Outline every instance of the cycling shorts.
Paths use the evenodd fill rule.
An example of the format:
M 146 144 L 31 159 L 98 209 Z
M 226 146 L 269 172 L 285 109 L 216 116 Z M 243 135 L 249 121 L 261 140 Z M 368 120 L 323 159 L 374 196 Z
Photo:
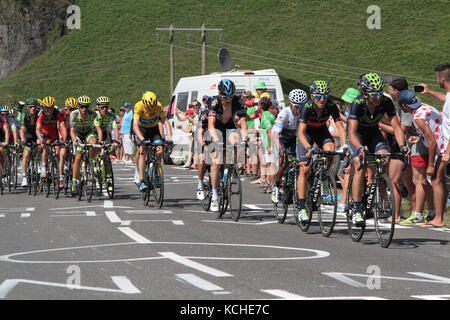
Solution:
M 375 153 L 381 150 L 390 150 L 380 130 L 373 130 L 370 134 L 366 134 L 363 136 L 360 132 L 356 132 L 358 139 L 362 146 L 368 146 L 368 153 Z M 357 157 L 359 153 L 358 152 L 356 147 L 349 141 L 348 145 L 350 153 L 352 159 Z
M 330 132 L 326 126 L 323 126 L 318 128 L 312 129 L 307 129 L 305 133 L 305 137 L 310 145 L 316 144 L 319 148 L 323 149 L 323 146 L 328 143 L 334 144 L 335 142 Z M 310 159 L 306 155 L 307 151 L 301 143 L 297 143 L 296 153 L 297 161 L 300 163 L 306 162 Z

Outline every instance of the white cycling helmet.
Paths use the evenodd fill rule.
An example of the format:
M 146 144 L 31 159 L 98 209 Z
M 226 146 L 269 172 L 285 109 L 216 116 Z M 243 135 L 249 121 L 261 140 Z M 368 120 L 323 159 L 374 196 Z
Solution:
M 289 94 L 289 101 L 295 104 L 301 104 L 307 101 L 307 96 L 306 92 L 300 89 L 293 89 Z

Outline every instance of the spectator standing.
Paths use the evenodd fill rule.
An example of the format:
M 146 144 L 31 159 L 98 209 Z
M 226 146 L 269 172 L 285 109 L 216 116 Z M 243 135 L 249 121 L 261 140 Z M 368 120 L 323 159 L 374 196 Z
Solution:
M 122 133 L 124 152 L 124 162 L 127 164 L 131 164 L 133 163 L 132 159 L 135 151 L 135 146 L 133 140 L 133 132 L 132 128 L 133 116 L 133 111 L 129 102 L 125 102 L 123 106 L 125 111 L 122 120 L 121 135 Z
M 446 204 L 447 196 L 445 181 L 445 164 L 442 160 L 442 156 L 445 151 L 445 147 L 448 142 L 445 138 L 442 131 L 443 122 L 442 115 L 433 107 L 422 103 L 415 95 L 412 91 L 404 90 L 398 94 L 398 102 L 405 112 L 412 112 L 414 116 L 413 120 L 420 137 L 410 137 L 408 142 L 414 143 L 421 139 L 427 148 L 429 154 L 426 173 L 431 179 L 434 192 L 434 202 L 436 214 L 434 218 L 421 226 L 425 228 L 444 227 L 444 213 Z

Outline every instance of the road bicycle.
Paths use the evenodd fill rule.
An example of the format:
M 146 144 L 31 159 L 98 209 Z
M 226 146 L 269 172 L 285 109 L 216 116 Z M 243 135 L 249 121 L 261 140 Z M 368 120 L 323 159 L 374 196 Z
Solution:
M 273 206 L 275 218 L 277 219 L 278 223 L 283 224 L 287 216 L 289 210 L 289 206 L 293 204 L 293 212 L 295 212 L 295 200 L 297 193 L 297 179 L 299 171 L 299 166 L 296 161 L 295 154 L 288 154 L 287 152 L 283 152 L 282 161 L 280 165 L 288 164 L 279 182 L 278 201 L 277 203 L 273 202 Z
M 207 212 L 209 211 L 211 204 L 212 195 L 211 174 L 211 167 L 209 164 L 205 164 L 206 168 L 205 169 L 205 174 L 203 180 L 204 199 L 202 200 L 201 201 L 203 210 Z
M 113 199 L 114 195 L 114 177 L 113 172 L 112 163 L 110 159 L 110 147 L 116 147 L 119 145 L 117 142 L 104 144 L 101 148 L 101 153 L 93 160 L 95 185 L 94 188 L 97 195 L 101 195 L 104 187 L 106 191 L 109 199 Z
M 317 211 L 317 216 L 321 232 L 323 236 L 328 237 L 332 234 L 336 220 L 338 195 L 337 194 L 336 178 L 328 173 L 328 159 L 332 157 L 344 155 L 344 152 L 326 151 L 313 149 L 311 150 L 312 160 L 310 172 L 307 182 L 308 189 L 306 200 L 306 209 L 308 217 L 307 221 L 301 221 L 297 214 L 295 216 L 296 222 L 302 231 L 306 232 L 311 225 L 313 213 Z
M 45 191 L 45 195 L 48 199 L 51 193 L 55 199 L 59 199 L 60 189 L 59 187 L 61 178 L 59 172 L 59 154 L 56 153 L 56 147 L 60 147 L 64 144 L 58 141 L 56 141 L 49 143 L 44 144 L 49 146 L 48 155 L 48 159 L 46 165 L 46 172 L 47 176 L 43 181 Z
M 101 148 L 102 146 L 98 144 L 77 144 L 82 150 L 82 158 L 80 166 L 80 173 L 78 181 L 77 190 L 78 200 L 81 200 L 84 194 L 87 201 L 91 202 L 95 187 L 94 168 L 93 160 L 90 157 L 90 152 L 89 152 L 91 148 Z
M 364 188 L 361 203 L 361 212 L 364 222 L 359 226 L 353 225 L 352 220 L 354 209 L 354 200 L 352 194 L 352 186 L 354 176 L 350 177 L 347 193 L 346 202 L 346 210 L 348 230 L 353 241 L 357 242 L 361 240 L 366 228 L 367 219 L 374 219 L 375 230 L 379 244 L 385 249 L 391 244 L 395 229 L 395 201 L 393 187 L 388 174 L 384 172 L 385 159 L 390 156 L 395 155 L 402 155 L 395 153 L 365 153 L 360 166 L 357 170 L 361 170 L 363 166 L 374 164 L 376 168 L 372 183 L 369 183 L 365 175 L 363 184 Z M 402 170 L 405 170 L 408 165 L 408 158 L 404 159 L 405 164 Z M 368 157 L 372 159 L 372 161 L 368 161 Z M 391 217 L 391 221 L 387 220 Z
M 73 177 L 73 164 L 74 158 L 73 145 L 70 141 L 66 148 L 66 155 L 64 163 L 63 171 L 64 193 L 66 195 L 70 193 L 72 189 Z
M 11 162 L 10 149 L 11 147 L 12 146 L 8 145 L 3 148 L 3 161 L 0 166 L 0 194 L 4 195 L 3 194 L 6 187 L 9 191 L 11 191 Z
M 144 170 L 144 181 L 147 187 L 143 192 L 140 192 L 141 199 L 142 199 L 145 206 L 149 206 L 151 199 L 154 199 L 155 203 L 158 208 L 162 207 L 164 199 L 164 175 L 161 163 L 158 158 L 157 153 L 157 148 L 160 146 L 171 148 L 173 142 L 169 141 L 164 142 L 160 140 L 155 143 L 150 141 L 143 141 L 142 144 L 144 148 L 143 154 L 147 154 L 145 161 Z
M 228 209 L 235 223 L 239 220 L 242 210 L 242 184 L 237 165 L 232 160 L 227 163 L 220 166 L 218 173 L 219 177 L 218 194 L 219 210 L 217 214 L 217 218 L 221 219 Z M 225 157 L 227 149 L 234 159 L 234 151 L 237 151 L 239 146 L 248 147 L 247 141 L 244 141 L 239 144 L 232 145 L 232 149 L 217 141 L 214 145 L 225 152 L 223 154 Z M 244 158 L 244 168 L 245 166 L 245 156 Z

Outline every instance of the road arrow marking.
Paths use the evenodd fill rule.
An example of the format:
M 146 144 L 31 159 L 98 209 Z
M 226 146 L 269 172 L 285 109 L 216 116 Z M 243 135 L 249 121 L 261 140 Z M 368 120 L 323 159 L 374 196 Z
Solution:
M 112 280 L 116 285 L 120 289 L 111 289 L 98 287 L 82 286 L 78 286 L 74 287 L 73 285 L 69 284 L 39 281 L 24 279 L 8 279 L 3 282 L 0 286 L 0 299 L 4 299 L 8 294 L 12 290 L 19 284 L 30 284 L 64 288 L 71 290 L 83 290 L 103 292 L 114 293 L 132 294 L 136 294 L 141 293 L 130 281 L 127 277 L 123 276 L 112 276 Z

